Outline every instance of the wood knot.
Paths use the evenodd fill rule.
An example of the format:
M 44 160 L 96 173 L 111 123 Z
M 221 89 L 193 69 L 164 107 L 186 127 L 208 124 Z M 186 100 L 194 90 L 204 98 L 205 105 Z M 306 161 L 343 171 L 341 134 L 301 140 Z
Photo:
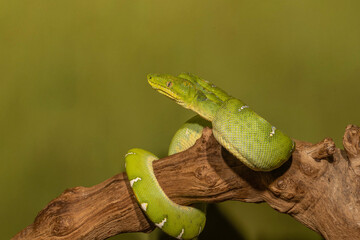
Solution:
M 283 180 L 279 180 L 277 183 L 277 185 L 278 189 L 282 190 L 286 189 L 287 185 L 285 181 Z
M 286 201 L 288 201 L 294 198 L 293 187 L 291 180 L 287 179 L 280 179 L 272 184 L 271 183 L 270 189 L 273 193 L 276 196 Z
M 285 178 L 284 179 L 280 179 L 275 182 L 270 186 L 270 190 L 272 191 L 274 195 L 286 201 L 295 201 L 302 198 L 305 193 L 305 188 L 304 184 L 300 181 L 299 182 L 295 182 L 291 179 Z
M 212 175 L 208 173 L 209 171 L 208 167 L 204 166 L 203 166 L 196 168 L 196 170 L 194 172 L 195 177 L 200 180 L 205 182 L 209 188 L 215 185 L 217 181 L 218 180 L 216 176 L 212 176 Z
M 358 126 L 352 125 L 348 125 L 346 128 L 345 133 L 343 139 L 343 145 L 349 159 L 351 167 L 355 173 L 356 175 L 360 176 L 360 129 Z
M 54 219 L 52 224 L 52 229 L 51 231 L 54 236 L 64 236 L 68 234 L 73 231 L 73 219 L 72 217 L 68 215 L 63 215 L 65 216 L 59 216 Z
M 319 169 L 314 168 L 314 167 L 307 163 L 301 163 L 300 165 L 300 169 L 305 175 L 309 176 L 316 177 L 319 171 Z
M 343 139 L 343 145 L 345 150 L 349 156 L 353 158 L 359 155 L 360 149 L 360 128 L 354 125 L 348 125 L 346 128 L 345 133 Z
M 296 190 L 297 196 L 303 196 L 306 192 L 306 188 L 305 184 L 301 181 L 300 180 L 296 186 Z
M 287 200 L 288 201 L 294 198 L 294 194 L 290 192 L 285 192 L 281 194 L 281 199 Z
M 276 182 L 272 183 L 269 187 L 271 188 L 269 188 L 274 195 L 278 197 L 282 197 L 280 196 L 282 195 L 284 190 L 287 188 L 287 184 L 286 181 L 281 179 L 282 180 L 279 180 L 275 183 Z
M 195 173 L 195 177 L 200 180 L 203 180 L 205 176 L 204 172 L 205 174 L 207 170 L 207 167 L 206 166 L 202 166 L 197 168 L 196 168 L 194 172 Z
M 324 140 L 314 145 L 307 147 L 306 151 L 309 156 L 316 160 L 326 159 L 327 158 L 331 158 L 335 152 L 336 148 L 334 141 L 330 138 L 325 138 Z

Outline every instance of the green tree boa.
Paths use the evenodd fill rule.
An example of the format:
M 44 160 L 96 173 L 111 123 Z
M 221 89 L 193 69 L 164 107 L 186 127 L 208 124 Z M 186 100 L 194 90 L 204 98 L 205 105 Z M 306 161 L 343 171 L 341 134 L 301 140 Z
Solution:
M 288 160 L 294 148 L 294 143 L 291 139 L 260 116 L 240 100 L 232 97 L 222 90 L 209 82 L 191 74 L 182 74 L 175 76 L 164 74 L 149 74 L 147 78 L 150 85 L 160 93 L 172 99 L 182 106 L 195 111 L 198 115 L 188 121 L 177 131 L 172 140 L 169 149 L 169 155 L 186 150 L 193 145 L 201 135 L 202 129 L 206 126 L 212 127 L 213 133 L 218 142 L 247 166 L 256 171 L 270 171 L 280 166 Z M 141 149 L 130 149 L 125 157 L 126 171 L 133 190 L 139 204 L 151 221 L 168 234 L 179 239 L 192 239 L 199 235 L 204 228 L 205 222 L 205 206 L 201 205 L 197 208 L 177 205 L 168 198 L 159 185 L 153 172 L 152 161 L 159 159 L 151 153 Z

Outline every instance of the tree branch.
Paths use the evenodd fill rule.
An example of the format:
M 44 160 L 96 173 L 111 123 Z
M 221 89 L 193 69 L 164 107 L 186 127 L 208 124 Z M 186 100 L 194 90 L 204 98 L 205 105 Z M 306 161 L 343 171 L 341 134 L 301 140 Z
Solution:
M 270 172 L 257 172 L 248 168 L 219 145 L 213 136 L 210 129 L 204 129 L 203 135 L 194 146 L 186 151 L 155 161 L 153 165 L 156 176 L 160 184 L 168 196 L 177 203 L 185 205 L 197 202 L 204 202 L 211 203 L 232 200 L 247 202 L 267 202 L 270 206 L 279 211 L 290 215 L 302 223 L 320 234 L 327 239 L 360 239 L 360 194 L 360 147 L 359 143 L 360 135 L 360 130 L 357 126 L 349 125 L 346 129 L 343 142 L 345 150 L 336 149 L 333 140 L 328 138 L 317 144 L 296 141 L 296 148 L 291 159 L 278 169 Z M 104 239 L 124 232 L 151 232 L 155 226 L 147 219 L 135 201 L 131 188 L 125 174 L 121 173 L 91 188 L 77 187 L 67 190 L 41 210 L 33 223 L 17 234 L 13 239 L 47 239 L 51 238 L 64 239 Z

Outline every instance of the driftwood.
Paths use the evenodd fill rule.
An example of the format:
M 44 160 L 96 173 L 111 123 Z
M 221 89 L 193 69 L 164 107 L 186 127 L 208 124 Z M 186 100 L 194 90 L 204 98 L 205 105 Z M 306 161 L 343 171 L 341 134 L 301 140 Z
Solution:
M 185 205 L 200 201 L 210 203 L 232 200 L 247 202 L 266 202 L 273 208 L 280 212 L 288 214 L 327 239 L 360 239 L 360 144 L 360 128 L 349 124 L 346 129 L 343 140 L 344 150 L 337 149 L 332 139 L 328 138 L 317 144 L 296 141 L 296 148 L 291 159 L 278 169 L 270 172 L 254 172 L 242 164 L 218 144 L 214 138 L 210 129 L 205 129 L 202 136 L 193 147 L 184 152 L 164 158 L 154 162 L 154 170 L 160 184 L 168 196 L 177 203 Z M 104 239 L 121 233 L 132 232 L 151 232 L 155 227 L 144 215 L 134 199 L 126 174 L 121 173 L 91 188 L 77 187 L 67 190 L 41 210 L 33 223 L 17 234 L 13 239 Z

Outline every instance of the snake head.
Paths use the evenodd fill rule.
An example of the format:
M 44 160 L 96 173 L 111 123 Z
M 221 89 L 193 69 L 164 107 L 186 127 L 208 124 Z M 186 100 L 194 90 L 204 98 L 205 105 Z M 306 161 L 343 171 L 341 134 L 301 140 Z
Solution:
M 179 77 L 174 76 L 167 74 L 148 74 L 147 79 L 152 88 L 164 95 L 175 101 L 182 106 L 186 108 L 190 108 L 193 100 L 197 95 L 197 91 L 196 87 L 193 83 L 186 79 Z

